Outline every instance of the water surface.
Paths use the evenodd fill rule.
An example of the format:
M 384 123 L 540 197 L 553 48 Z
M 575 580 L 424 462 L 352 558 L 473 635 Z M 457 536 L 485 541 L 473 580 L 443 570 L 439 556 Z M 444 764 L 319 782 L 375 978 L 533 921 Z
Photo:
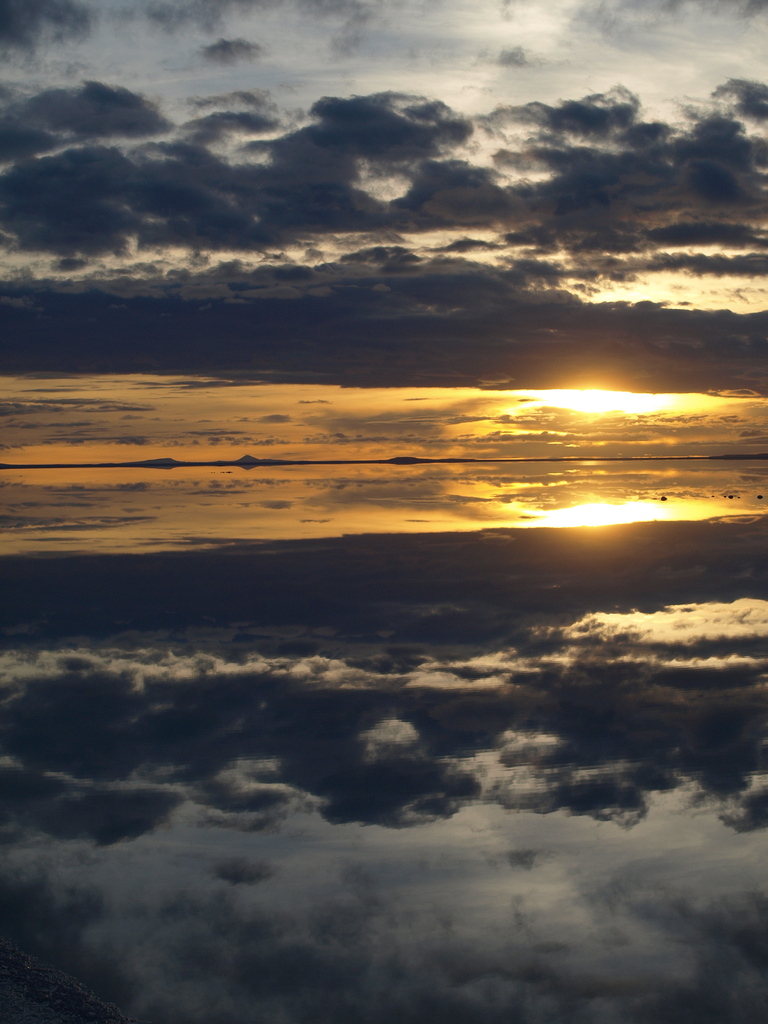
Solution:
M 137 470 L 3 470 L 5 532 L 0 737 L 0 929 L 25 949 L 71 972 L 129 1013 L 163 1024 L 375 1024 L 437 1020 L 459 1024 L 758 1021 L 767 1011 L 768 873 L 764 854 L 768 809 L 768 557 L 762 464 L 585 462 L 572 464 Z

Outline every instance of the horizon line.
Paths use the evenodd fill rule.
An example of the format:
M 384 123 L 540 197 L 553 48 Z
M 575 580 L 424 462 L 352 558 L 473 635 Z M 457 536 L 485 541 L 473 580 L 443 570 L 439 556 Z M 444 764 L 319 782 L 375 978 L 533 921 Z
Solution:
M 425 464 L 452 464 L 471 463 L 482 464 L 505 463 L 630 462 L 671 461 L 733 461 L 768 460 L 768 452 L 751 454 L 741 453 L 710 455 L 630 455 L 626 456 L 584 455 L 552 456 L 522 456 L 487 458 L 461 457 L 432 458 L 428 457 L 403 456 L 375 459 L 326 459 L 316 460 L 258 459 L 246 454 L 235 460 L 180 460 L 170 457 L 119 462 L 23 463 L 0 463 L 0 470 L 12 470 L 86 468 L 145 468 L 168 469 L 187 467 L 216 467 L 229 466 L 249 469 L 262 467 L 345 465 L 394 465 L 407 466 Z

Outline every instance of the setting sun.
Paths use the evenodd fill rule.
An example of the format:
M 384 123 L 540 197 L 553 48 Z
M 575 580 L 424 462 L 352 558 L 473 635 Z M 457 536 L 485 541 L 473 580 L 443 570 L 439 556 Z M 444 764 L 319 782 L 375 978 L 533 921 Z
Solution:
M 526 391 L 520 393 L 529 396 L 542 405 L 552 406 L 590 414 L 601 414 L 609 412 L 622 412 L 628 414 L 643 414 L 656 412 L 670 403 L 670 396 L 655 394 L 592 389 L 584 390 L 561 389 L 544 391 Z

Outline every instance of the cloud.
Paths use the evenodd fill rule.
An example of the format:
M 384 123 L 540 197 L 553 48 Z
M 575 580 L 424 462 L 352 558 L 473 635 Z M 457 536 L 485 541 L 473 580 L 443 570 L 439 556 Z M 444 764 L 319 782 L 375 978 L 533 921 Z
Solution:
M 16 760 L 40 766 L 9 773 L 9 803 L 25 809 L 21 824 L 47 830 L 46 845 L 19 846 L 18 868 L 5 858 L 0 865 L 0 922 L 6 934 L 97 986 L 97 992 L 136 1012 L 162 1020 L 167 1008 L 204 1022 L 216 1005 L 233 1024 L 249 1019 L 255 998 L 310 1022 L 321 1008 L 360 999 L 360 1021 L 374 985 L 377 1013 L 391 987 L 376 980 L 396 960 L 396 1012 L 433 1005 L 505 1020 L 517 986 L 533 985 L 552 1020 L 553 999 L 563 997 L 565 1020 L 579 999 L 585 1021 L 604 1013 L 606 997 L 651 1021 L 684 998 L 697 973 L 671 971 L 668 980 L 636 978 L 628 990 L 595 973 L 588 943 L 577 962 L 549 958 L 531 982 L 531 957 L 552 949 L 546 945 L 546 912 L 528 919 L 525 905 L 502 922 L 483 919 L 489 948 L 473 933 L 462 903 L 436 907 L 439 929 L 424 906 L 381 885 L 386 872 L 350 865 L 339 880 L 327 877 L 318 836 L 301 832 L 320 894 L 294 882 L 305 861 L 287 854 L 277 874 L 247 846 L 223 845 L 224 829 L 251 831 L 266 794 L 289 779 L 318 798 L 316 805 L 331 823 L 359 821 L 402 828 L 453 815 L 467 800 L 495 801 L 507 808 L 545 814 L 560 809 L 629 827 L 643 819 L 650 797 L 693 782 L 723 810 L 726 824 L 743 832 L 766 823 L 750 780 L 763 743 L 765 702 L 758 674 L 743 680 L 742 689 L 687 691 L 652 666 L 591 657 L 547 667 L 527 678 L 511 658 L 489 651 L 460 663 L 446 651 L 442 669 L 466 673 L 463 692 L 404 688 L 398 678 L 436 651 L 365 645 L 348 659 L 346 679 L 365 673 L 374 687 L 363 691 L 328 680 L 321 686 L 287 684 L 273 673 L 197 672 L 161 680 L 158 653 L 137 636 L 124 654 L 151 669 L 141 687 L 129 686 L 121 667 L 97 668 L 98 652 L 47 651 L 40 660 L 61 670 L 47 681 L 36 675 L 35 657 L 27 658 L 27 680 L 10 698 L 2 742 Z M 592 912 L 597 943 L 616 931 L 618 909 L 631 960 L 636 926 L 646 936 L 647 914 L 656 916 L 657 942 L 684 940 L 690 955 L 707 957 L 706 933 L 751 952 L 763 925 L 735 900 L 733 928 L 725 904 L 692 908 L 656 888 L 654 902 L 636 886 L 616 888 L 609 870 L 596 886 L 578 874 L 579 898 Z M 219 830 L 218 842 L 203 842 L 172 864 L 172 884 L 160 873 L 157 892 L 137 891 L 129 879 L 176 843 L 107 848 L 163 821 L 148 793 L 205 798 L 198 825 Z M 552 851 L 522 844 L 497 857 L 499 870 L 525 872 L 526 891 L 531 898 Z M 417 856 L 420 885 L 427 869 L 418 827 L 407 846 L 397 839 L 398 866 Z M 514 672 L 514 684 L 483 692 L 471 687 L 482 672 Z M 123 781 L 89 788 L 88 772 L 118 765 Z M 486 1006 L 488 977 L 512 988 Z M 440 871 L 467 871 L 446 858 L 444 833 L 439 845 Z M 558 940 L 571 933 L 557 902 Z M 94 855 L 76 841 L 87 836 L 103 846 Z M 270 898 L 268 888 L 284 878 L 287 890 Z M 153 788 L 136 781 L 158 771 Z M 202 872 L 188 868 L 203 850 Z M 100 897 L 100 885 L 113 893 L 108 906 Z M 190 989 L 189 958 L 197 965 Z M 610 900 L 610 914 L 593 904 Z M 663 857 L 653 836 L 654 859 Z
M 161 115 L 153 103 L 123 87 L 112 87 L 96 81 L 86 81 L 79 89 L 51 89 L 22 100 L 10 94 L 0 114 L 0 162 L 21 160 L 57 148 L 64 139 L 68 142 L 117 137 L 128 138 L 149 137 L 169 130 L 171 126 Z
M 501 50 L 496 59 L 496 63 L 503 67 L 524 67 L 536 62 L 531 59 L 530 52 L 520 46 L 510 48 Z
M 263 89 L 255 89 L 251 90 L 235 90 L 227 93 L 202 97 L 194 97 L 189 100 L 190 104 L 199 109 L 214 106 L 221 106 L 230 107 L 237 106 L 254 107 L 260 110 L 267 109 L 277 112 L 277 107 L 272 101 L 270 91 Z
M 63 154 L 25 165 L 20 165 L 9 172 L 2 184 L 6 223 L 15 226 L 20 238 L 26 240 L 26 246 L 51 248 L 60 252 L 99 252 L 109 249 L 119 250 L 123 247 L 127 231 L 138 226 L 138 219 L 119 203 L 120 178 L 125 179 L 130 172 L 131 165 L 127 159 L 115 149 L 97 148 L 71 149 Z
M 218 861 L 213 868 L 213 874 L 215 878 L 225 881 L 233 885 L 253 885 L 272 877 L 275 871 L 273 865 L 264 861 L 254 862 L 241 857 Z
M 735 102 L 735 110 L 741 115 L 762 121 L 768 118 L 768 86 L 759 82 L 740 79 L 729 79 L 726 83 L 716 88 L 712 96 L 716 98 L 732 98 Z
M 0 0 L 0 50 L 31 52 L 46 42 L 58 43 L 87 37 L 105 13 L 96 3 L 77 0 Z M 119 16 L 139 18 L 170 33 L 177 33 L 191 27 L 213 33 L 229 15 L 243 15 L 276 8 L 279 0 L 134 0 L 122 8 Z M 376 0 L 294 0 L 301 13 L 321 19 L 330 19 L 338 24 L 330 45 L 337 52 L 348 52 L 358 44 L 366 27 L 371 23 L 380 6 Z M 260 46 L 239 38 L 223 39 L 200 48 L 204 59 L 226 64 L 241 60 L 252 60 L 260 55 Z
M 264 50 L 262 46 L 254 42 L 241 38 L 230 39 L 220 38 L 216 42 L 203 46 L 200 51 L 204 60 L 217 64 L 230 65 L 244 61 L 254 61 L 264 54 Z
M 629 285 L 640 275 L 764 276 L 765 260 L 755 254 L 715 255 L 669 252 L 667 248 L 711 245 L 764 248 L 764 140 L 718 102 L 689 113 L 679 125 L 643 120 L 639 98 L 621 88 L 558 103 L 503 107 L 471 122 L 436 100 L 391 93 L 318 100 L 301 126 L 286 123 L 267 92 L 237 91 L 196 99 L 197 115 L 174 137 L 158 111 L 141 96 L 95 82 L 76 90 L 53 90 L 6 104 L 6 152 L 20 157 L 0 177 L 0 222 L 12 247 L 69 261 L 121 257 L 136 249 L 160 258 L 183 249 L 201 256 L 240 251 L 251 264 L 227 259 L 219 267 L 115 273 L 81 263 L 57 263 L 58 280 L 8 284 L 3 290 L 0 314 L 20 343 L 5 356 L 5 370 L 156 367 L 189 373 L 251 369 L 345 379 L 391 382 L 410 380 L 415 359 L 426 383 L 473 383 L 506 375 L 521 386 L 548 387 L 597 372 L 621 389 L 656 390 L 762 386 L 761 353 L 767 337 L 765 315 L 673 309 L 649 303 L 596 303 L 601 288 Z M 507 137 L 510 130 L 529 134 L 495 153 L 495 166 L 486 166 L 466 152 L 475 132 Z M 170 137 L 136 146 L 98 143 L 158 132 Z M 291 261 L 274 250 L 291 244 L 314 254 Z M 420 244 L 419 234 L 440 230 L 447 238 L 436 248 Z M 325 236 L 337 253 L 324 263 L 314 245 Z M 41 317 L 50 315 L 62 326 L 55 345 Z M 395 195 L 382 193 L 379 181 L 399 182 Z M 105 335 L 124 337 L 120 347 L 99 342 Z M 236 142 L 227 156 L 210 148 Z M 209 304 L 204 318 L 197 315 L 201 298 Z M 116 295 L 123 309 L 110 313 Z
M 705 639 L 741 639 L 762 637 L 768 628 L 768 602 L 744 598 L 731 603 L 716 603 L 672 606 L 656 612 L 608 613 L 597 613 L 575 623 L 567 630 L 567 635 L 576 638 L 599 633 L 603 638 L 630 635 L 637 641 L 644 643 L 664 643 L 676 646 L 693 644 Z
M 192 120 L 184 125 L 195 143 L 206 145 L 217 142 L 228 135 L 260 135 L 272 130 L 280 123 L 268 112 L 244 111 L 229 112 L 219 111 Z
M 129 791 L 111 790 L 96 790 L 70 794 L 44 808 L 39 808 L 37 826 L 50 835 L 63 839 L 89 838 L 99 845 L 108 845 L 142 835 L 167 820 L 172 810 L 181 800 L 180 796 L 171 792 L 134 787 Z
M 639 109 L 639 99 L 624 87 L 616 87 L 609 92 L 589 95 L 580 100 L 563 101 L 556 106 L 534 101 L 518 108 L 507 108 L 506 117 L 537 125 L 552 132 L 584 136 L 605 136 L 613 132 L 630 127 L 636 119 Z
M 663 194 L 676 184 L 695 200 L 725 205 L 746 198 L 757 181 L 753 173 L 759 150 L 737 122 L 717 115 L 698 121 L 690 131 L 665 140 L 665 126 L 638 121 L 638 99 L 622 89 L 552 106 L 535 102 L 519 108 L 499 108 L 483 124 L 492 125 L 515 121 L 537 125 L 542 133 L 529 154 L 552 169 L 553 176 L 536 186 L 501 187 L 494 171 L 448 155 L 468 140 L 472 126 L 441 103 L 389 93 L 346 99 L 322 98 L 310 110 L 314 122 L 252 149 L 272 158 L 267 166 L 246 167 L 204 157 L 201 150 L 186 174 L 196 174 L 201 195 L 227 188 L 243 215 L 254 217 L 270 233 L 332 229 L 371 230 L 382 226 L 427 228 L 475 223 L 486 225 L 529 217 L 532 208 L 553 202 L 556 221 L 538 216 L 540 227 L 529 228 L 533 245 L 546 224 L 563 241 L 563 230 L 574 233 L 573 213 L 582 209 L 606 208 L 604 234 L 631 227 L 626 214 L 610 228 L 609 207 L 618 198 L 635 205 L 640 216 L 640 192 L 630 168 L 644 164 L 643 208 L 647 210 L 649 190 Z M 43 127 L 56 127 L 90 137 L 159 131 L 165 125 L 141 98 L 90 82 L 80 93 L 52 90 L 26 102 Z M 276 127 L 275 110 L 267 98 L 251 93 L 233 93 L 198 102 L 245 103 L 256 108 L 250 119 L 244 111 L 221 111 L 193 124 L 200 132 L 199 142 L 215 141 L 224 130 L 259 130 Z M 410 187 L 386 206 L 356 187 L 362 162 L 379 168 L 380 173 L 405 173 L 411 180 Z M 139 177 L 159 174 L 183 150 L 170 146 L 133 164 Z M 570 143 L 573 134 L 599 140 L 613 136 L 622 144 L 619 152 Z M 129 184 L 115 175 L 114 190 L 123 205 L 137 206 Z M 9 171 L 5 179 L 31 174 L 32 164 Z M 92 110 L 97 101 L 109 107 L 111 119 Z M 504 166 L 514 155 L 505 150 L 498 158 Z M 75 158 L 64 153 L 53 161 Z M 289 199 L 293 216 L 286 218 Z
M 121 308 L 115 310 L 115 287 L 107 283 L 83 291 L 15 284 L 5 289 L 11 298 L 29 298 L 33 307 L 0 305 L 0 319 L 18 341 L 1 355 L 4 372 L 39 370 L 123 372 L 143 367 L 185 373 L 269 372 L 283 380 L 412 385 L 416 364 L 421 385 L 474 385 L 486 379 L 513 379 L 516 387 L 561 387 L 597 374 L 619 390 L 682 391 L 768 386 L 761 368 L 763 347 L 768 341 L 768 315 L 667 309 L 655 302 L 586 304 L 563 291 L 545 292 L 527 283 L 549 273 L 557 284 L 557 267 L 523 265 L 505 269 L 410 260 L 407 253 L 383 249 L 364 258 L 387 262 L 349 271 L 349 263 L 320 270 L 304 266 L 266 268 L 256 273 L 189 276 L 177 284 L 172 277 L 157 288 L 133 280 L 118 282 Z M 92 244 L 80 219 L 66 209 L 68 182 L 58 161 L 47 194 L 40 183 L 40 206 L 20 193 L 14 218 L 21 231 L 59 246 Z M 103 149 L 89 164 L 94 186 L 88 209 L 117 248 L 127 214 L 98 188 L 103 163 L 122 162 L 120 155 Z M 193 203 L 204 203 L 198 192 L 169 177 L 166 194 L 177 203 L 176 232 L 192 236 Z M 209 206 L 205 219 L 197 216 L 197 233 L 222 230 L 231 211 L 222 201 L 221 207 Z M 736 270 L 719 258 L 708 270 L 721 273 Z M 54 338 L 42 317 L 55 317 L 59 331 Z M 44 203 L 61 211 L 60 220 L 48 220 Z M 198 290 L 204 290 L 209 308 L 201 317 Z M 289 299 L 272 290 L 290 286 Z M 149 197 L 159 203 L 162 192 Z
M 224 19 L 232 14 L 244 15 L 277 7 L 277 0 L 142 0 L 133 7 L 133 13 L 147 18 L 152 23 L 170 32 L 177 32 L 190 25 L 209 32 L 219 27 Z M 347 54 L 359 44 L 365 30 L 371 23 L 382 6 L 380 0 L 295 0 L 295 5 L 301 14 L 321 19 L 328 19 L 336 23 L 336 30 L 331 40 L 331 49 L 337 53 Z
M 440 102 L 388 93 L 343 99 L 326 97 L 312 105 L 311 123 L 267 141 L 251 142 L 245 149 L 269 161 L 243 165 L 210 155 L 202 147 L 229 132 L 262 132 L 279 126 L 273 102 L 262 94 L 237 92 L 198 101 L 198 106 L 233 103 L 252 110 L 220 110 L 189 123 L 198 148 L 174 142 L 121 157 L 103 184 L 128 216 L 124 236 L 136 235 L 141 245 L 161 246 L 185 241 L 212 249 L 219 247 L 261 248 L 306 232 L 457 229 L 464 225 L 491 226 L 528 222 L 528 226 L 506 236 L 507 243 L 585 251 L 633 251 L 655 239 L 641 228 L 662 231 L 687 221 L 698 208 L 753 203 L 759 194 L 762 143 L 746 134 L 743 124 L 723 115 L 702 115 L 686 132 L 639 120 L 639 100 L 624 88 L 554 105 L 538 103 L 499 109 L 477 123 L 491 130 L 515 122 L 537 129 L 524 155 L 502 150 L 496 157 L 501 168 L 525 157 L 549 169 L 550 175 L 537 183 L 504 184 L 495 169 L 474 164 L 453 154 L 471 138 L 472 125 Z M 27 101 L 25 108 L 44 130 L 70 131 L 83 139 L 158 132 L 168 127 L 140 96 L 89 82 L 81 91 L 51 90 Z M 17 189 L 36 202 L 36 178 L 43 166 L 72 181 L 67 204 L 87 203 L 93 191 L 70 170 L 90 152 L 86 147 L 12 167 L 2 181 L 9 199 L 5 222 L 25 247 L 47 247 L 15 224 L 13 196 Z M 178 193 L 196 192 L 195 208 L 228 207 L 231 213 L 215 232 L 199 230 L 192 206 L 185 212 L 189 227 L 182 233 L 173 230 L 173 206 L 161 181 L 170 170 L 187 183 Z M 404 192 L 385 203 L 360 187 L 362 172 L 404 177 Z M 84 251 L 110 251 L 114 244 L 109 232 L 97 238 L 102 219 L 83 212 L 81 219 L 92 223 L 93 241 Z M 649 215 L 675 197 L 680 210 L 667 226 Z M 49 144 L 43 137 L 15 140 L 20 152 Z M 147 202 L 148 196 L 159 192 L 167 203 Z
M 144 15 L 153 23 L 170 31 L 175 31 L 187 24 L 192 24 L 206 31 L 211 31 L 220 24 L 223 18 L 231 12 L 247 13 L 271 6 L 268 0 L 192 0 L 147 0 L 135 6 L 135 12 Z
M 74 138 L 84 140 L 118 137 L 131 138 L 152 136 L 166 131 L 172 126 L 159 113 L 155 104 L 123 87 L 111 86 L 95 81 L 86 81 L 79 89 L 51 89 L 35 95 L 22 104 L 18 116 L 26 123 L 32 123 L 53 132 L 59 132 Z
M 150 411 L 156 407 L 152 405 L 78 397 L 74 398 L 59 397 L 52 399 L 37 399 L 21 402 L 13 401 L 0 403 L 0 416 L 33 415 L 39 414 L 50 415 L 64 412 L 84 410 L 91 412 L 129 412 Z
M 88 6 L 75 0 L 0 0 L 0 49 L 32 50 L 37 44 L 46 39 L 57 41 L 81 37 L 88 32 L 92 19 L 92 13 Z
M 732 247 L 741 248 L 748 245 L 766 245 L 766 240 L 748 224 L 704 221 L 697 221 L 672 223 L 664 227 L 650 229 L 647 234 L 650 241 L 663 245 L 687 246 L 696 245 L 716 245 L 720 247 Z
M 311 109 L 315 123 L 267 143 L 272 158 L 269 166 L 233 165 L 212 155 L 202 147 L 179 142 L 159 145 L 136 160 L 113 148 L 86 146 L 14 166 L 0 181 L 0 195 L 5 201 L 3 219 L 24 248 L 47 248 L 64 255 L 120 251 L 137 231 L 144 245 L 188 244 L 198 247 L 255 249 L 298 230 L 356 230 L 380 227 L 388 220 L 384 207 L 357 187 L 358 162 L 365 160 L 391 170 L 418 162 L 468 138 L 472 127 L 441 103 L 416 101 L 390 93 L 370 97 L 319 100 Z M 225 130 L 263 130 L 272 121 L 262 113 L 219 113 L 197 121 L 195 126 L 206 138 L 217 137 Z
M 764 253 L 749 253 L 741 256 L 728 257 L 723 255 L 687 254 L 660 254 L 647 262 L 648 269 L 661 270 L 685 270 L 697 275 L 764 277 L 768 271 L 768 262 Z
M 0 118 L 0 162 L 6 162 L 29 157 L 38 153 L 49 151 L 55 147 L 57 140 L 51 133 L 35 128 L 24 127 L 16 118 Z

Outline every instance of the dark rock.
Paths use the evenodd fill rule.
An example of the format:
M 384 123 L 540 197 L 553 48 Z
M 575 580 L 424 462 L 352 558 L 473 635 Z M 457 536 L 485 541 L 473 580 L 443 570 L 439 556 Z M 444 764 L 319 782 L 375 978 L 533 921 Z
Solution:
M 133 1019 L 125 1017 L 114 1005 L 103 1002 L 77 980 L 23 953 L 10 943 L 0 937 L 0 1005 L 2 1009 L 2 1024 L 140 1024 Z

